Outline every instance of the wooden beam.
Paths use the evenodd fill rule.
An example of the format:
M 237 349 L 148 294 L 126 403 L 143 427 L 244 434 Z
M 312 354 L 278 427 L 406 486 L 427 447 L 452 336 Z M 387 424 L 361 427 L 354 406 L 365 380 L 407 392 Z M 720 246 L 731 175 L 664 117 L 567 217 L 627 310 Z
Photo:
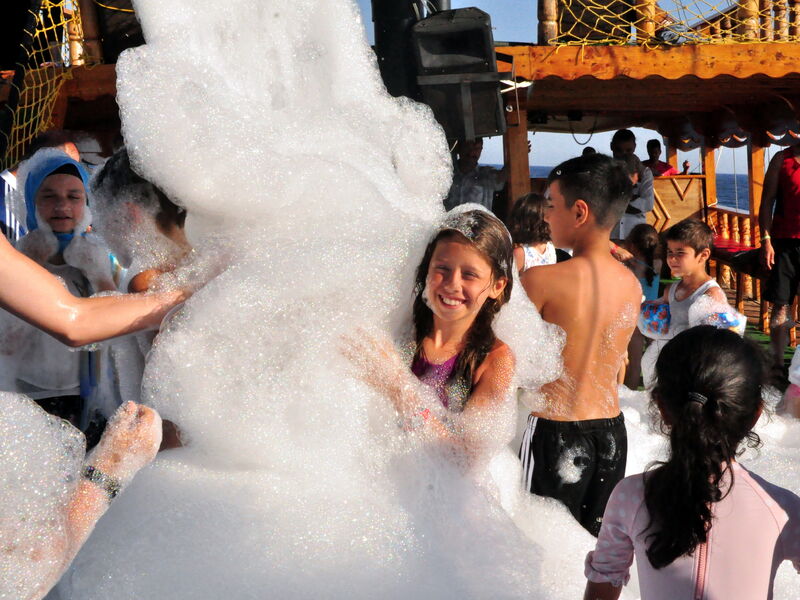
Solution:
M 531 191 L 530 170 L 528 145 L 527 112 L 524 106 L 524 100 L 520 99 L 521 107 L 517 103 L 517 98 L 510 93 L 506 99 L 506 104 L 511 107 L 512 111 L 506 111 L 507 131 L 504 137 L 504 146 L 505 166 L 508 175 L 507 192 L 507 202 L 505 215 L 508 215 L 517 199 Z
M 643 79 L 656 73 L 667 79 L 676 79 L 690 74 L 706 80 L 722 75 L 744 78 L 761 74 L 774 79 L 800 71 L 800 44 L 772 43 L 734 43 L 730 44 L 703 44 L 666 47 L 630 46 L 508 46 L 497 49 L 502 53 L 515 55 L 515 75 L 530 80 L 539 80 L 548 76 L 556 76 L 570 81 L 586 76 L 600 79 L 611 79 L 624 76 L 636 79 Z M 498 62 L 500 71 L 510 71 L 510 66 Z
M 750 221 L 750 229 L 753 233 L 753 240 L 758 239 L 760 233 L 758 230 L 758 217 L 762 196 L 765 173 L 765 143 L 760 141 L 757 136 L 751 136 L 748 145 L 748 189 Z
M 92 100 L 102 96 L 116 96 L 116 79 L 115 64 L 104 64 L 90 67 L 78 67 L 71 69 L 71 76 L 64 85 L 70 98 L 85 100 Z
M 55 129 L 63 129 L 66 121 L 68 105 L 68 101 L 69 99 L 64 86 L 63 83 L 54 102 L 51 115 L 49 126 Z
M 93 100 L 102 96 L 116 96 L 116 81 L 115 64 L 105 64 L 88 67 L 79 66 L 68 69 L 70 77 L 64 82 L 62 89 L 68 97 L 84 100 Z M 26 74 L 26 86 L 29 82 L 34 83 L 48 78 L 40 72 L 46 69 L 52 69 L 52 66 L 30 71 Z M 9 96 L 10 85 L 0 85 L 0 102 L 5 102 Z
M 705 176 L 705 198 L 706 206 L 717 204 L 715 149 L 707 146 L 704 142 L 700 149 L 702 169 Z

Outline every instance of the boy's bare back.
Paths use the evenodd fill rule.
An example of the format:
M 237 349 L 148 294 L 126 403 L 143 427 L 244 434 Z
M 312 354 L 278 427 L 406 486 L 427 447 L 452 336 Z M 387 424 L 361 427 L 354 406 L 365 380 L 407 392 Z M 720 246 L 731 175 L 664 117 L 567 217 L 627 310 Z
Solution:
M 636 320 L 641 301 L 641 287 L 631 271 L 614 259 L 607 250 L 600 246 L 594 250 L 559 264 L 528 269 L 521 277 L 522 285 L 546 321 L 559 325 L 566 332 L 566 343 L 563 351 L 564 373 L 560 379 L 543 387 L 545 407 L 534 415 L 557 421 L 576 421 L 616 417 L 619 413 L 617 379 Z

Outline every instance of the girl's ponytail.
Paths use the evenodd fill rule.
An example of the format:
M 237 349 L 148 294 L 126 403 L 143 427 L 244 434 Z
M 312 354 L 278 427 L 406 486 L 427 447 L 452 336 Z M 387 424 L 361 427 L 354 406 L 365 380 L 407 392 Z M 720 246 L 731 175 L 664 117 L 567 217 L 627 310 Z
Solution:
M 766 375 L 765 361 L 761 350 L 753 343 L 729 331 L 701 325 L 677 335 L 662 351 L 656 365 L 657 380 L 652 395 L 662 415 L 662 429 L 670 436 L 670 458 L 645 474 L 645 502 L 650 516 L 647 556 L 654 568 L 665 567 L 681 556 L 692 553 L 698 545 L 705 542 L 712 523 L 712 505 L 726 496 L 733 482 L 733 473 L 730 467 L 744 438 L 754 445 L 758 443 L 758 437 L 750 431 L 761 411 L 761 387 Z

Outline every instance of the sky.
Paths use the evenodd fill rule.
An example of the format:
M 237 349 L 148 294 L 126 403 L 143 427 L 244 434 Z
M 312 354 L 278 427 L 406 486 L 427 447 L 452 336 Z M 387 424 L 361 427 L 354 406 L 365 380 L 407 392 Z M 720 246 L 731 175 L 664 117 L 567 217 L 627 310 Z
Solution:
M 451 0 L 452 9 L 474 6 L 490 14 L 494 31 L 494 40 L 535 43 L 537 36 L 537 10 L 538 0 Z M 532 166 L 553 166 L 580 153 L 585 145 L 590 145 L 600 152 L 609 152 L 609 145 L 613 132 L 597 133 L 591 136 L 587 134 L 576 134 L 574 138 L 568 134 L 540 133 L 529 134 L 532 148 L 530 160 Z M 747 173 L 747 156 L 745 148 L 735 149 L 723 148 L 717 151 L 717 173 Z M 485 140 L 481 162 L 489 164 L 503 164 L 502 137 L 493 137 Z M 631 128 L 637 138 L 637 154 L 640 159 L 647 159 L 645 144 L 648 139 L 661 137 L 657 132 L 640 128 Z M 369 41 L 373 42 L 373 27 L 371 15 L 371 0 L 356 0 L 361 10 Z M 700 159 L 699 150 L 686 153 L 679 152 L 679 165 L 685 159 L 690 161 L 692 172 L 700 172 Z

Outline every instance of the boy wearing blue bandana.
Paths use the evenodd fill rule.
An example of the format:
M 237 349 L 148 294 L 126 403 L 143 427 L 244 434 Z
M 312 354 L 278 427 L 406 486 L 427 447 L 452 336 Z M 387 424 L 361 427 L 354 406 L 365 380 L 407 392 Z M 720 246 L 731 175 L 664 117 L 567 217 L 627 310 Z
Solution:
M 25 223 L 28 233 L 17 242 L 17 249 L 61 279 L 67 289 L 75 296 L 86 297 L 99 292 L 115 290 L 108 251 L 96 236 L 89 232 L 91 216 L 87 203 L 88 174 L 82 164 L 56 149 L 42 149 L 21 165 L 19 172 L 26 208 Z M 2 352 L 8 366 L 13 366 L 13 390 L 28 395 L 49 412 L 78 425 L 83 411 L 84 400 L 91 391 L 93 379 L 88 353 L 73 351 L 53 338 L 15 319 L 14 324 L 6 329 Z

